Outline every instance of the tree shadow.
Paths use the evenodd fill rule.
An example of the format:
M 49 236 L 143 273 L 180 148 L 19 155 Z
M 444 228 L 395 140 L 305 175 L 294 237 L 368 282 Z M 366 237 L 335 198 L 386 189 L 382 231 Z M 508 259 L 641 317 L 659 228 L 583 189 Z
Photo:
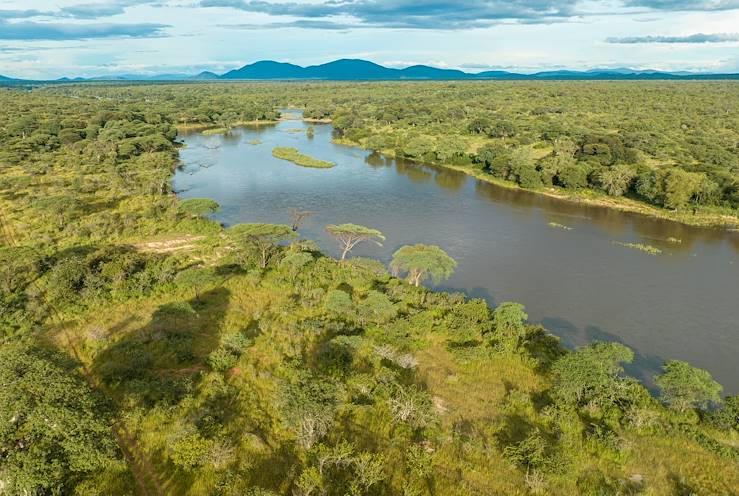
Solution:
M 227 310 L 230 298 L 230 291 L 219 286 L 188 301 L 173 302 L 162 305 L 154 312 L 148 324 L 130 333 L 110 346 L 95 357 L 91 369 L 120 401 L 125 399 L 126 403 L 144 407 L 151 407 L 159 403 L 174 404 L 193 389 L 193 376 L 203 369 L 205 358 L 218 346 L 220 339 L 219 326 Z

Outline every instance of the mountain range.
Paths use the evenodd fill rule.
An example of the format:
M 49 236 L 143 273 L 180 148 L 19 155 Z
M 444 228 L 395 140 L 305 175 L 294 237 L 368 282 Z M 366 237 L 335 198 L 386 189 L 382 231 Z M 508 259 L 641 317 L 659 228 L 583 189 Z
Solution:
M 613 80 L 710 79 L 735 80 L 739 79 L 739 74 L 726 74 L 679 72 L 667 72 L 652 70 L 638 70 L 626 68 L 608 69 L 594 69 L 586 71 L 555 70 L 527 74 L 502 71 L 487 71 L 476 73 L 468 73 L 460 70 L 436 68 L 424 65 L 416 65 L 400 69 L 386 67 L 369 61 L 357 59 L 341 59 L 323 64 L 304 67 L 298 65 L 268 60 L 253 63 L 220 75 L 209 71 L 204 71 L 196 75 L 182 74 L 170 74 L 148 75 L 126 74 L 87 78 L 78 77 L 57 79 L 52 82 L 111 81 L 162 81 L 247 80 L 323 80 L 346 81 L 389 80 Z M 0 83 L 11 84 L 29 81 L 0 76 Z

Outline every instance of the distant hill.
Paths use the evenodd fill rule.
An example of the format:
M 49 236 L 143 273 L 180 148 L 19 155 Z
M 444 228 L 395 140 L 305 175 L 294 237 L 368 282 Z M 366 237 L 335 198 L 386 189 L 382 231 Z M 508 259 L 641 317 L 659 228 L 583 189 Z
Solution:
M 169 74 L 149 75 L 127 74 L 113 75 L 88 78 L 61 78 L 55 82 L 68 83 L 84 81 L 204 81 L 227 80 L 334 80 L 338 81 L 393 80 L 666 80 L 739 80 L 739 74 L 722 74 L 679 72 L 665 72 L 653 70 L 640 70 L 625 68 L 601 69 L 591 69 L 586 71 L 556 70 L 526 74 L 495 70 L 473 73 L 464 72 L 460 70 L 439 68 L 422 65 L 416 65 L 400 69 L 386 67 L 369 61 L 358 59 L 341 59 L 323 64 L 304 67 L 295 64 L 266 60 L 259 61 L 227 72 L 221 75 L 208 71 L 204 71 L 196 75 L 184 74 Z M 23 80 L 0 76 L 0 83 L 10 84 L 23 82 Z
M 739 79 L 739 74 L 724 74 L 674 73 L 651 70 L 637 70 L 625 68 L 611 69 L 593 69 L 586 71 L 557 70 L 526 74 L 503 71 L 487 71 L 479 73 L 468 73 L 458 70 L 437 68 L 423 65 L 416 65 L 402 69 L 388 68 L 375 63 L 359 59 L 341 59 L 329 63 L 306 67 L 272 61 L 260 61 L 226 73 L 218 78 L 229 80 L 282 80 L 299 79 L 328 80 L 504 80 L 615 80 L 684 79 Z
M 218 75 L 212 72 L 208 71 L 204 71 L 196 75 L 192 76 L 191 76 L 187 79 L 196 80 L 209 80 L 218 79 L 219 77 Z
M 230 71 L 220 76 L 219 79 L 295 79 L 304 77 L 305 69 L 299 66 L 287 63 L 283 63 L 272 61 L 260 61 L 235 70 Z

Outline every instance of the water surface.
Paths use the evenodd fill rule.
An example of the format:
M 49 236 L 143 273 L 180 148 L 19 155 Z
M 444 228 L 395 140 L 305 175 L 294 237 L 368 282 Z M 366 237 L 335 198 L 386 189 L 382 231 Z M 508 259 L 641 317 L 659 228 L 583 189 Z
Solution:
M 271 126 L 237 129 L 225 136 L 183 135 L 187 147 L 180 151 L 182 166 L 174 178 L 174 187 L 183 198 L 205 197 L 215 199 L 223 208 L 213 217 L 229 225 L 242 222 L 290 223 L 290 207 L 317 212 L 300 231 L 306 237 L 316 240 L 327 253 L 337 256 L 338 250 L 322 229 L 326 224 L 351 222 L 380 229 L 388 238 L 384 246 L 362 245 L 351 254 L 387 261 L 401 245 L 419 243 L 438 244 L 459 262 L 456 273 L 440 289 L 460 290 L 495 304 L 508 300 L 524 303 L 532 321 L 541 322 L 571 347 L 597 340 L 619 341 L 633 348 L 638 358 L 630 372 L 645 380 L 658 372 L 663 359 L 677 358 L 710 371 L 729 393 L 739 392 L 739 374 L 735 361 L 739 355 L 739 233 L 697 228 L 598 207 L 583 206 L 530 193 L 505 189 L 451 170 L 384 158 L 358 149 L 331 143 L 331 125 L 315 125 L 315 138 L 307 138 L 303 121 L 290 120 Z M 332 169 L 307 169 L 270 156 L 274 146 L 292 146 L 309 155 L 338 164 Z M 616 245 L 613 241 L 653 244 L 664 252 L 656 256 Z M 551 222 L 571 227 L 567 230 L 550 226 Z M 668 242 L 666 238 L 677 238 L 681 243 Z

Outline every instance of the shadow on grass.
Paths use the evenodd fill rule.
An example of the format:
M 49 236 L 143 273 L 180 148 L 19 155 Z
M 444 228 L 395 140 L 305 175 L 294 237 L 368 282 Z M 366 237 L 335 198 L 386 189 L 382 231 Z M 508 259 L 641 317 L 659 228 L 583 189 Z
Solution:
M 97 355 L 92 365 L 92 370 L 114 394 L 119 401 L 125 399 L 126 403 L 142 407 L 150 407 L 158 403 L 175 404 L 193 388 L 193 373 L 202 370 L 205 359 L 219 344 L 219 327 L 228 307 L 231 292 L 224 288 L 220 287 L 206 292 L 191 300 L 168 303 L 160 306 L 153 314 L 148 324 L 117 341 Z

